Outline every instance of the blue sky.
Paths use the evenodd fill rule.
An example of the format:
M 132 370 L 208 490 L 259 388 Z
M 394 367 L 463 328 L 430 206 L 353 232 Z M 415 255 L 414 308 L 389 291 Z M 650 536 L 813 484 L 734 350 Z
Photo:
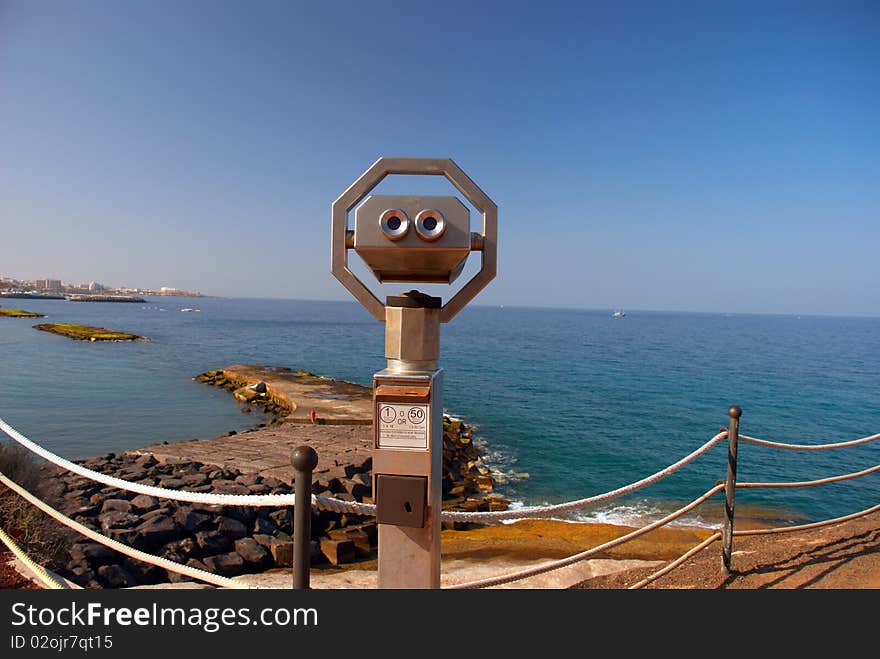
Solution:
M 475 303 L 568 307 L 880 315 L 880 2 L 643 2 L 59 2 L 0 0 L 0 274 L 148 287 L 175 286 L 220 295 L 330 299 L 350 299 L 329 272 L 329 208 L 333 200 L 379 156 L 452 157 L 499 205 L 499 275 Z M 451 193 L 438 181 L 398 177 L 376 192 Z M 374 287 L 380 296 L 402 287 Z

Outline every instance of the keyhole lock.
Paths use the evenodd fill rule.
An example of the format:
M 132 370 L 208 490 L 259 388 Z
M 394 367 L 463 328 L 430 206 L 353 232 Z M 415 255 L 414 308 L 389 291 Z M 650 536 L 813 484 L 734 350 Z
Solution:
M 376 494 L 377 520 L 379 524 L 388 524 L 408 527 L 423 528 L 425 524 L 427 507 L 427 478 L 420 476 L 405 476 L 376 474 Z

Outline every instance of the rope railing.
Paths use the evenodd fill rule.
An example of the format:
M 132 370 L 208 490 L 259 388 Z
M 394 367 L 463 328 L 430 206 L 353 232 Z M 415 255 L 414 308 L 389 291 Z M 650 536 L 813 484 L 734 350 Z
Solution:
M 450 589 L 467 589 L 484 588 L 512 582 L 535 576 L 571 565 L 628 542 L 665 525 L 697 507 L 719 492 L 724 491 L 724 485 L 720 483 L 686 505 L 658 520 L 615 539 L 568 557 L 543 564 L 517 572 L 506 575 L 487 578 L 453 586 Z
M 18 560 L 20 560 L 31 572 L 46 589 L 65 589 L 64 585 L 52 577 L 46 570 L 23 551 L 6 532 L 1 526 L 0 529 L 0 539 Z
M 786 450 L 807 451 L 820 451 L 833 450 L 852 447 L 867 444 L 880 439 L 880 434 L 877 434 L 854 440 L 842 442 L 810 445 L 811 444 L 795 444 L 776 442 L 759 439 L 740 434 L 739 439 L 748 443 L 766 447 Z
M 29 439 L 0 418 L 0 428 L 11 438 L 32 452 L 55 465 L 96 482 L 130 492 L 191 503 L 244 506 L 293 506 L 295 498 L 294 494 L 248 495 L 192 492 L 159 487 L 130 481 L 98 472 L 61 457 Z M 442 511 L 441 521 L 453 521 L 479 523 L 557 515 L 615 499 L 632 493 L 662 480 L 699 458 L 727 436 L 727 429 L 720 432 L 703 445 L 685 457 L 663 469 L 643 479 L 607 492 L 564 503 L 501 511 L 479 512 L 455 511 Z M 353 502 L 313 494 L 312 502 L 316 507 L 333 512 L 376 516 L 376 505 Z
M 251 588 L 242 583 L 196 568 L 182 564 L 138 550 L 99 533 L 68 517 L 29 492 L 0 472 L 0 482 L 21 496 L 27 501 L 41 510 L 57 521 L 85 536 L 120 553 L 165 569 L 210 583 L 223 588 L 246 589 Z
M 733 459 L 735 464 L 735 443 L 739 438 L 748 443 L 776 449 L 808 451 L 832 450 L 867 444 L 880 438 L 878 434 L 850 441 L 827 444 L 790 444 L 759 439 L 738 434 L 738 415 L 736 426 L 725 428 L 693 452 L 658 472 L 629 484 L 604 493 L 560 504 L 489 512 L 442 511 L 442 521 L 486 522 L 552 516 L 622 497 L 662 480 L 695 460 L 727 437 L 733 444 Z M 513 573 L 451 586 L 455 589 L 484 588 L 514 582 L 571 565 L 626 543 L 667 524 L 700 505 L 722 490 L 728 490 L 728 494 L 737 489 L 810 487 L 852 479 L 880 471 L 880 464 L 860 471 L 808 481 L 790 482 L 735 482 L 735 467 L 728 483 L 720 483 L 690 503 L 658 520 L 613 540 L 570 556 Z M 108 486 L 161 498 L 197 503 L 244 506 L 292 506 L 296 495 L 242 495 L 215 493 L 200 493 L 165 488 L 132 482 L 89 469 L 58 456 L 30 440 L 0 419 L 0 430 L 29 450 L 59 467 Z M 140 551 L 101 534 L 65 516 L 0 473 L 0 482 L 58 521 L 99 543 L 139 560 L 222 587 L 231 588 L 249 588 L 239 582 Z M 846 516 L 805 525 L 736 531 L 732 527 L 733 508 L 728 501 L 728 546 L 731 537 L 803 530 L 836 524 L 880 510 L 880 505 Z M 312 495 L 312 504 L 319 508 L 336 512 L 375 515 L 377 506 Z M 716 532 L 671 563 L 630 587 L 641 588 L 677 568 L 689 558 L 725 536 L 724 532 Z
M 756 488 L 795 488 L 817 486 L 856 478 L 870 474 L 880 470 L 880 464 L 857 472 L 808 481 L 790 482 L 744 482 L 736 483 L 737 488 L 753 489 Z
M 720 539 L 722 536 L 721 532 L 715 532 L 697 545 L 692 548 L 680 557 L 659 570 L 646 577 L 628 588 L 633 590 L 640 589 L 672 571 L 684 563 L 690 558 Z
M 564 567 L 629 541 L 668 523 L 706 500 L 719 491 L 731 488 L 791 488 L 816 486 L 858 478 L 879 471 L 880 464 L 856 472 L 807 481 L 791 482 L 735 483 L 736 439 L 742 439 L 746 442 L 772 448 L 791 450 L 816 451 L 833 450 L 867 444 L 880 438 L 878 434 L 850 441 L 816 445 L 789 444 L 758 439 L 738 434 L 738 420 L 741 413 L 736 407 L 736 431 L 733 438 L 732 457 L 734 463 L 733 470 L 728 475 L 729 484 L 720 481 L 714 488 L 698 499 L 668 516 L 622 537 L 569 557 L 506 575 L 484 579 L 451 587 L 455 589 L 484 588 L 509 583 Z M 729 537 L 804 530 L 828 526 L 867 515 L 880 509 L 880 505 L 849 515 L 821 522 L 795 526 L 733 531 L 732 524 L 733 508 L 729 500 L 727 506 L 730 526 Z M 724 532 L 718 531 L 699 543 L 677 559 L 630 587 L 634 589 L 642 588 L 679 567 L 692 557 L 717 541 L 724 539 Z M 723 430 L 710 441 L 712 445 L 724 437 L 729 437 L 729 431 Z
M 603 503 L 630 494 L 662 480 L 697 459 L 728 436 L 725 428 L 703 445 L 685 457 L 663 469 L 649 476 L 622 487 L 600 494 L 565 503 L 543 506 L 509 510 L 477 513 L 446 511 L 440 516 L 443 521 L 489 522 L 514 519 L 541 517 L 569 512 L 592 505 Z
M 794 526 L 776 527 L 768 529 L 751 529 L 738 531 L 734 531 L 734 536 L 743 536 L 782 533 L 807 530 L 829 526 L 859 518 L 880 510 L 880 503 L 864 510 L 844 516 L 822 521 Z

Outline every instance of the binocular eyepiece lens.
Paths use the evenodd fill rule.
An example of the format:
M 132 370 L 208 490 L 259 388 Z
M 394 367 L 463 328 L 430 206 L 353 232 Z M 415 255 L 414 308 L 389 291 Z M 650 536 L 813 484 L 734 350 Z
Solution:
M 444 216 L 438 210 L 430 209 L 419 211 L 415 221 L 416 230 L 419 236 L 424 240 L 429 242 L 438 240 L 443 234 L 446 228 Z
M 381 214 L 379 220 L 380 228 L 386 238 L 393 241 L 397 241 L 403 238 L 409 230 L 410 221 L 405 212 L 399 209 L 388 209 Z

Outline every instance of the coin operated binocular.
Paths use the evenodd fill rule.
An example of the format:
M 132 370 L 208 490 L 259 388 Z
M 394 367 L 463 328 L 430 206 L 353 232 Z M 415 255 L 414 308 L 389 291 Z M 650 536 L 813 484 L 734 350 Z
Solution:
M 385 353 L 388 367 L 373 376 L 373 490 L 379 527 L 379 588 L 438 588 L 440 576 L 440 532 L 442 445 L 442 369 L 438 367 L 440 324 L 448 322 L 495 277 L 497 260 L 497 206 L 451 159 L 380 158 L 332 204 L 332 274 L 385 326 Z M 459 277 L 471 252 L 481 253 L 481 269 L 444 304 L 441 299 L 412 290 L 397 296 L 388 296 L 384 305 L 348 267 L 348 250 L 354 250 L 380 283 L 453 283 Z M 482 214 L 481 231 L 471 231 L 469 208 L 455 196 L 412 196 L 368 195 L 388 174 L 443 176 Z M 349 229 L 349 212 L 354 209 L 354 227 Z

